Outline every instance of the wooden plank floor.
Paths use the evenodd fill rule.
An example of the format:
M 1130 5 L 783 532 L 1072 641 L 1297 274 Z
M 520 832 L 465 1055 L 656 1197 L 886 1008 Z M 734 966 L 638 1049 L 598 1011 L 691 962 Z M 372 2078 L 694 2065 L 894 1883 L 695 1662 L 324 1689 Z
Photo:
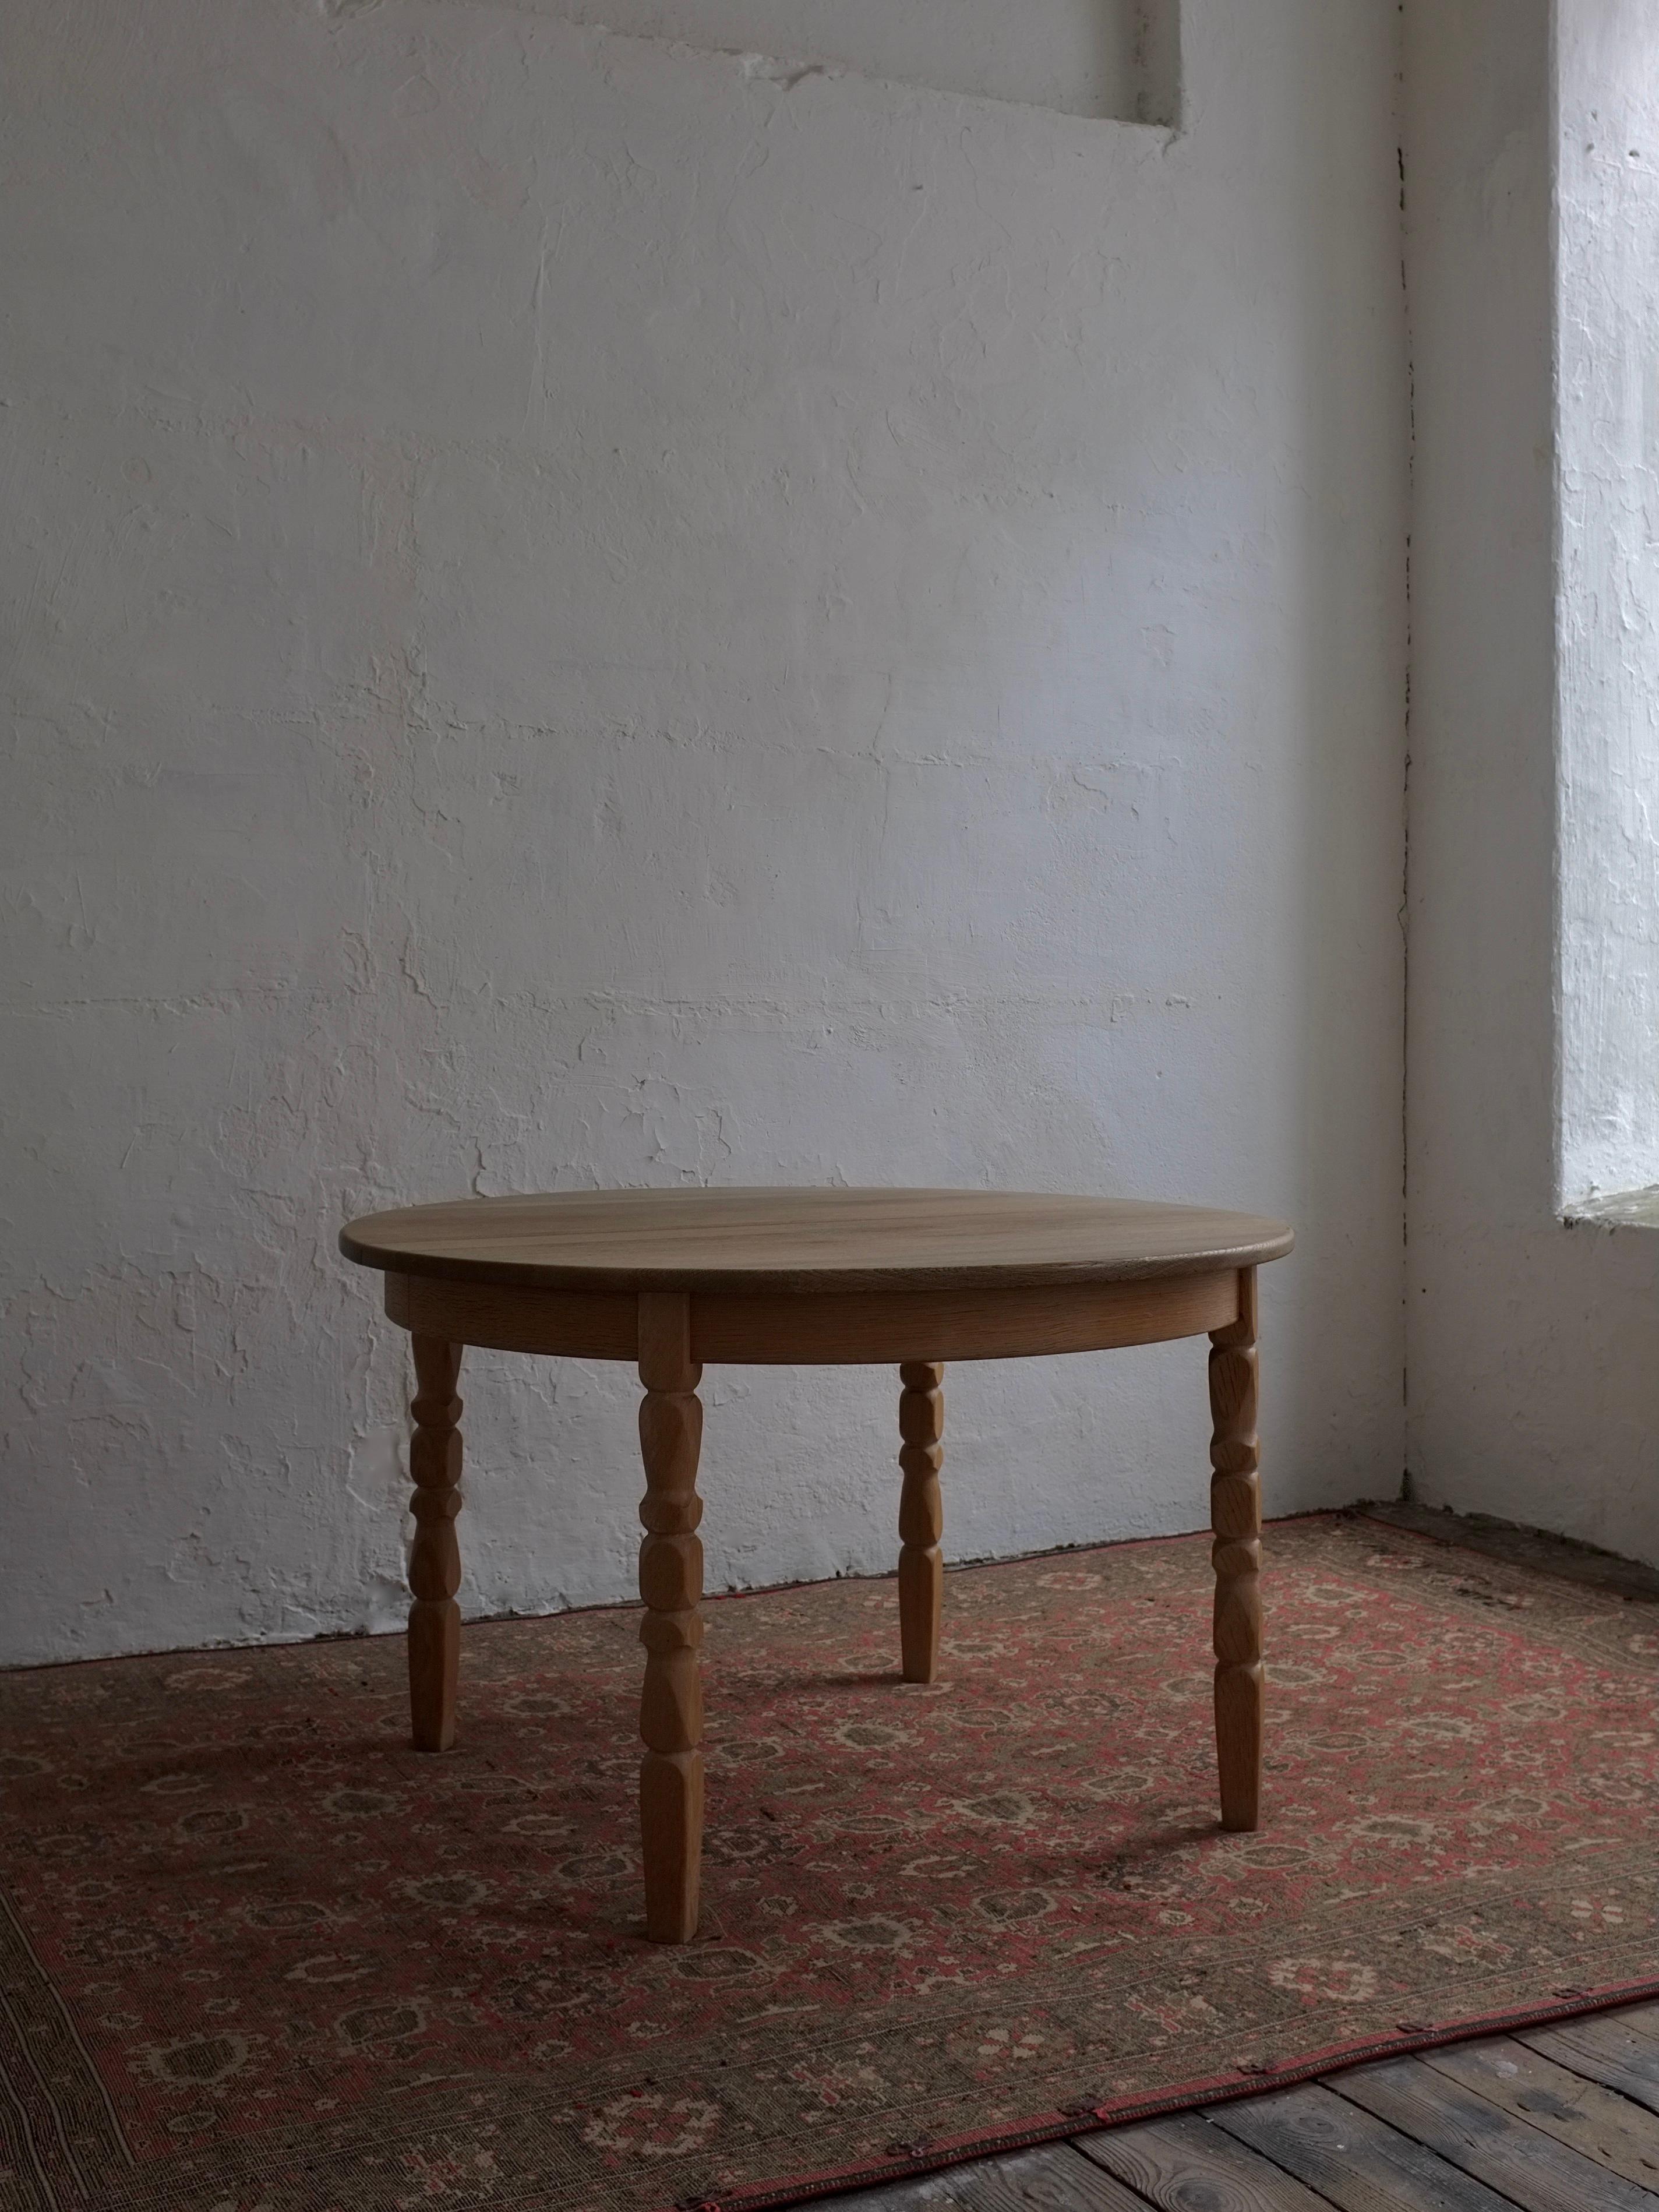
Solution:
M 1659 2212 L 1659 2004 L 1647 2003 L 1509 2037 L 1492 2037 L 1334 2073 L 1317 2081 L 1139 2126 L 1084 2134 L 1051 2146 L 960 2166 L 933 2176 L 817 2202 L 830 2212 Z M 1358 1509 L 1419 1533 L 1650 1601 L 1659 1594 L 1659 1572 L 1498 1522 L 1401 1505 Z
M 1304 2085 L 1150 2124 L 1077 2136 L 1069 2141 L 818 2203 L 832 2212 L 1659 2212 L 1659 2004 L 1647 2003 L 1566 2024 L 1364 2065 Z

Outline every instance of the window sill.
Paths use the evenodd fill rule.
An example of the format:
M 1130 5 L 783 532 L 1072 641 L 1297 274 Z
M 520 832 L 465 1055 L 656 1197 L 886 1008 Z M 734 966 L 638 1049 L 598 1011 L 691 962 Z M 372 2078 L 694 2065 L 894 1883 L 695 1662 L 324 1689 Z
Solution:
M 1571 1204 L 1565 1209 L 1564 1218 L 1566 1226 L 1586 1224 L 1606 1227 L 1659 1230 L 1659 1184 L 1632 1190 L 1601 1194 Z

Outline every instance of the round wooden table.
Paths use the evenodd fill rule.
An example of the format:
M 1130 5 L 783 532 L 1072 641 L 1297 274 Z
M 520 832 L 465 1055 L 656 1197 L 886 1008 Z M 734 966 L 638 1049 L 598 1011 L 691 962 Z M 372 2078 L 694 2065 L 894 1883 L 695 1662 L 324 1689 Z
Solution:
M 690 1941 L 697 1925 L 702 1803 L 699 1455 L 702 1410 L 696 1392 L 703 1364 L 898 1364 L 901 1380 L 898 1610 L 904 1679 L 935 1679 L 942 1594 L 943 1363 L 1098 1350 L 1209 1334 L 1216 1724 L 1222 1825 L 1245 1831 L 1258 1825 L 1262 1731 L 1255 1268 L 1290 1251 L 1293 1233 L 1279 1221 L 1196 1207 L 1057 1195 L 947 1190 L 698 1189 L 538 1194 L 424 1206 L 358 1218 L 340 1234 L 346 1257 L 386 1273 L 386 1312 L 412 1334 L 416 1382 L 410 1471 L 415 1487 L 409 1650 L 413 1738 L 418 1750 L 444 1751 L 454 1740 L 459 1654 L 459 1361 L 465 1346 L 638 1362 L 645 1478 L 639 1584 L 645 1607 L 641 1797 L 647 1935 L 662 1942 Z

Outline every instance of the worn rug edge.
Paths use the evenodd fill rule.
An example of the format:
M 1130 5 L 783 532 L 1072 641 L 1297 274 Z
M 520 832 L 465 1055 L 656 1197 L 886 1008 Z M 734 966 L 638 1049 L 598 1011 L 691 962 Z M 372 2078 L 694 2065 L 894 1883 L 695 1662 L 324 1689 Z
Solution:
M 1632 1983 L 1553 1993 L 1553 2001 L 1346 2042 L 1245 2072 L 1237 2067 L 1167 2087 L 1035 2116 L 1029 2122 L 989 2132 L 920 2143 L 863 2164 L 746 2186 L 732 2192 L 682 2199 L 659 2212 L 765 2212 L 812 2198 L 916 2178 L 978 2160 L 1186 2112 L 1200 2106 L 1249 2098 L 1381 2058 L 1406 2056 L 1468 2039 L 1571 2020 L 1659 1997 L 1659 1976 Z

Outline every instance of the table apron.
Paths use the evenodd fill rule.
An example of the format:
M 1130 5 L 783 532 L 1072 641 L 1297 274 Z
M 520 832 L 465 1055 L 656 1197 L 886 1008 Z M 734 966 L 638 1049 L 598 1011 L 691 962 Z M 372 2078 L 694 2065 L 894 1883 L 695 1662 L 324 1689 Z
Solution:
M 1200 1334 L 1230 1326 L 1239 1316 L 1239 1272 L 1227 1270 L 1133 1280 L 994 1288 L 948 1288 L 802 1293 L 690 1292 L 690 1356 L 706 1364 L 863 1364 L 1012 1358 L 1108 1349 Z M 385 1310 L 404 1328 L 455 1343 L 518 1352 L 634 1361 L 638 1356 L 638 1294 L 628 1291 L 562 1291 L 387 1273 Z

